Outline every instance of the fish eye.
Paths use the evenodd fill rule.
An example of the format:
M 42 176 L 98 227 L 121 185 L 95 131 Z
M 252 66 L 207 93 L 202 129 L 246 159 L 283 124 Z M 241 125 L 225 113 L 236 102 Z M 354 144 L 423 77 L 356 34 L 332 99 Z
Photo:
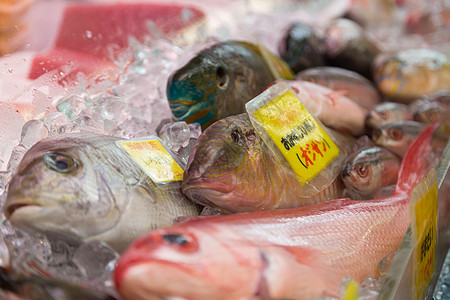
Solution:
M 359 164 L 357 167 L 357 172 L 360 177 L 363 178 L 367 177 L 369 173 L 369 168 L 364 164 Z
M 165 243 L 181 246 L 187 245 L 188 244 L 188 240 L 185 236 L 177 234 L 172 234 L 168 233 L 170 234 L 164 234 L 162 237 L 162 238 Z
M 222 89 L 224 89 L 227 87 L 228 83 L 228 75 L 224 67 L 220 66 L 216 69 L 216 74 L 217 86 Z
M 241 135 L 240 131 L 236 128 L 234 129 L 233 129 L 231 133 L 231 137 L 233 141 L 233 142 L 238 143 L 239 143 L 241 139 Z
M 79 167 L 80 165 L 78 161 L 74 158 L 66 154 L 53 152 L 52 153 L 48 153 L 44 155 L 44 161 L 47 167 L 58 172 L 63 173 L 70 173 L 76 171 Z
M 162 242 L 168 245 L 173 247 L 177 250 L 183 251 L 185 253 L 192 253 L 198 251 L 199 247 L 196 237 L 189 234 L 166 233 L 165 233 L 160 236 Z
M 389 136 L 394 140 L 400 140 L 402 138 L 403 134 L 402 130 L 399 128 L 393 128 L 389 130 Z

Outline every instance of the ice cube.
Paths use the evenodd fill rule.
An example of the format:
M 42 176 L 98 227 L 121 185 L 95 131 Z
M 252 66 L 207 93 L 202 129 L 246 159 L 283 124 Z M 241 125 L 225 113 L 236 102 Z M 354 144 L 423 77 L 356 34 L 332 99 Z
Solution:
M 71 120 L 72 120 L 78 117 L 81 112 L 87 107 L 86 98 L 86 97 L 78 95 L 70 95 L 59 100 L 57 105 L 56 106 L 56 107 L 58 111 L 63 113 Z
M 51 135 L 61 133 L 63 129 L 62 128 L 69 123 L 70 123 L 70 119 L 64 113 L 60 112 L 54 112 L 44 116 L 41 120 L 47 128 L 50 136 Z
M 175 152 L 184 165 L 187 165 L 188 160 L 193 147 L 194 147 L 195 143 L 197 139 L 195 138 L 190 138 L 189 141 L 188 145 L 184 147 L 183 146 L 179 148 L 177 152 Z
M 69 244 L 64 241 L 60 240 L 51 240 L 50 243 L 52 252 L 52 256 L 47 265 L 48 266 L 47 271 L 54 276 L 62 280 L 67 280 L 73 282 L 79 282 L 83 281 L 82 273 L 78 268 L 72 261 L 74 253 L 79 245 L 73 245 Z
M 47 137 L 48 135 L 48 130 L 43 121 L 41 120 L 30 120 L 24 124 L 21 134 L 21 144 L 27 149 L 28 149 L 36 143 L 41 140 Z
M 145 136 L 154 135 L 154 129 L 151 124 L 144 120 L 136 118 L 130 118 L 118 126 L 109 131 L 110 135 L 121 137 L 128 139 Z
M 119 257 L 119 254 L 113 250 L 106 244 L 100 241 L 95 240 L 83 244 L 76 250 L 73 257 L 73 261 L 75 265 L 79 268 L 81 272 L 87 279 L 91 280 L 108 277 L 115 268 L 116 261 Z
M 359 300 L 375 300 L 378 298 L 379 292 L 381 289 L 381 285 L 380 280 L 378 280 L 370 276 L 368 276 L 361 282 L 361 286 L 359 296 Z
M 189 143 L 191 135 L 190 128 L 186 122 L 182 121 L 180 122 L 173 122 L 165 124 L 160 130 L 159 137 L 163 140 L 165 144 L 171 151 L 176 152 L 182 147 L 186 147 Z
M 103 94 L 93 99 L 94 103 L 92 108 L 94 112 L 93 118 L 96 119 L 103 120 L 106 128 L 112 128 L 128 119 L 129 115 L 125 111 L 126 107 L 126 103 L 118 97 L 111 95 L 107 94 Z
M 71 128 L 72 132 L 75 132 L 74 128 L 75 128 L 79 131 L 88 132 L 95 132 L 101 134 L 105 133 L 104 125 L 104 121 L 97 119 L 99 118 L 95 118 L 91 109 L 85 109 L 80 113 L 79 117 L 75 120 L 73 122 L 74 127 Z M 66 129 L 68 129 L 67 126 Z
M 24 145 L 20 144 L 15 147 L 14 147 L 9 161 L 7 166 L 7 170 L 13 173 L 15 173 L 16 170 L 20 162 L 27 151 L 27 149 Z
M 200 136 L 202 132 L 201 125 L 198 123 L 191 123 L 187 126 L 189 126 L 190 132 L 190 137 L 196 139 Z

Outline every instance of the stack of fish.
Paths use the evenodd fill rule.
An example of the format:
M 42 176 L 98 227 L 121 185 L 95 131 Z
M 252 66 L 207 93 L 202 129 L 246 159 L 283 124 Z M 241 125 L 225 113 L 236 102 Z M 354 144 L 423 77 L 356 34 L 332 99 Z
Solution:
M 32 0 L 2 0 L 0 3 L 0 55 L 2 55 L 16 51 L 25 45 L 28 34 L 28 26 L 25 16 L 27 14 L 30 7 L 34 1 Z
M 187 136 L 183 150 L 191 149 L 181 184 L 160 185 L 135 161 L 117 145 L 119 138 L 94 134 L 70 134 L 48 138 L 37 143 L 25 154 L 10 182 L 4 212 L 11 224 L 25 231 L 44 233 L 51 238 L 64 240 L 74 244 L 100 239 L 121 254 L 114 276 L 117 292 L 125 299 L 310 299 L 322 297 L 340 298 L 340 288 L 347 275 L 360 284 L 367 276 L 378 278 L 377 263 L 397 249 L 410 222 L 409 199 L 411 191 L 437 162 L 448 140 L 450 126 L 446 117 L 449 110 L 450 59 L 444 54 L 430 49 L 412 49 L 390 54 L 384 52 L 366 33 L 363 27 L 348 19 L 336 19 L 325 27 L 322 33 L 303 23 L 290 26 L 280 44 L 280 58 L 260 44 L 237 40 L 219 42 L 203 50 L 172 74 L 167 83 L 166 94 L 175 121 L 200 124 L 203 131 L 200 136 Z M 281 164 L 280 159 L 267 145 L 245 111 L 245 104 L 279 81 L 286 83 L 306 108 L 331 135 L 341 151 L 341 159 L 334 165 L 340 171 L 320 178 L 320 183 L 312 189 Z M 168 162 L 160 159 L 156 162 L 162 166 Z M 219 216 L 199 216 L 199 214 L 219 214 Z

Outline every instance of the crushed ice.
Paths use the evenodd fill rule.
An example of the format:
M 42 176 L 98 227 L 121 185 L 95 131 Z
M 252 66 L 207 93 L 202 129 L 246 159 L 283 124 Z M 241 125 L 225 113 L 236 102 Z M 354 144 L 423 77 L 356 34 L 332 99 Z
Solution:
M 34 85 L 25 89 L 18 97 L 33 97 L 32 112 L 11 115 L 11 108 L 3 109 L 4 104 L 0 103 L 0 118 L 4 112 L 12 124 L 2 128 L 9 143 L 0 149 L 0 165 L 7 169 L 0 171 L 0 209 L 4 204 L 8 182 L 26 151 L 38 141 L 48 136 L 65 133 L 94 132 L 126 138 L 133 138 L 158 134 L 171 151 L 178 155 L 181 161 L 186 163 L 193 144 L 201 132 L 200 125 L 170 121 L 171 113 L 165 97 L 165 88 L 169 75 L 202 48 L 215 41 L 203 32 L 196 39 L 197 44 L 176 44 L 165 39 L 149 40 L 140 42 L 130 37 L 130 48 L 120 52 L 112 45 L 109 49 L 117 67 L 118 76 L 105 76 L 92 80 L 81 74 L 77 75 L 76 84 L 72 87 L 62 87 L 56 83 L 70 71 L 70 67 L 61 73 L 50 72 L 35 81 Z M 16 229 L 3 216 L 0 231 L 0 268 L 12 270 L 20 275 L 37 274 L 53 277 L 86 287 L 92 288 L 118 298 L 114 289 L 111 275 L 119 255 L 105 244 L 97 241 L 76 245 L 60 240 L 49 240 L 44 234 L 29 234 Z M 247 8 L 225 20 L 222 14 L 217 14 L 218 19 L 227 24 L 216 24 L 211 35 L 221 40 L 229 38 L 257 39 L 274 51 L 285 27 L 297 17 L 313 24 L 317 14 L 329 1 L 287 1 L 288 5 L 278 11 L 278 18 L 263 11 L 250 11 L 250 1 L 242 1 L 247 4 Z M 379 281 L 369 277 L 361 285 L 362 299 L 375 299 L 380 286 Z M 396 41 L 400 33 L 386 37 L 387 30 L 383 27 L 373 31 L 376 37 L 388 41 L 385 45 L 392 46 L 391 40 Z M 20 139 L 12 134 L 23 124 Z M 421 42 L 414 41 L 404 42 L 403 47 L 409 47 Z M 59 295 L 57 290 L 51 295 L 57 300 Z M 380 263 L 384 273 L 386 260 Z M 89 39 L 93 33 L 87 31 L 86 35 Z M 304 13 L 311 10 L 316 12 L 309 15 Z M 311 5 L 308 9 L 299 5 Z M 152 23 L 148 25 L 153 32 Z

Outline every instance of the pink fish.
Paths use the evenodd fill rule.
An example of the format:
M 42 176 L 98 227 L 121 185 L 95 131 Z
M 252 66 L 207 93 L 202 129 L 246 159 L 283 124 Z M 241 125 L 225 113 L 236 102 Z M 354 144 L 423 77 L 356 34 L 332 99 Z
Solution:
M 366 129 L 365 124 L 365 120 L 368 114 L 368 110 L 345 96 L 344 95 L 346 91 L 338 92 L 321 85 L 306 81 L 299 80 L 287 81 L 291 87 L 308 110 L 316 117 L 326 125 L 334 129 L 346 132 L 356 136 L 364 134 Z
M 343 278 L 348 275 L 360 282 L 368 275 L 377 277 L 377 263 L 384 257 L 397 249 L 410 222 L 409 211 L 409 195 L 413 187 L 424 177 L 436 160 L 431 159 L 430 138 L 436 126 L 429 126 L 412 144 L 402 164 L 394 194 L 390 197 L 367 201 L 340 199 L 301 208 L 193 218 L 183 223 L 151 232 L 135 241 L 119 260 L 114 276 L 117 290 L 124 299 L 156 299 L 160 297 L 192 299 L 307 299 L 326 296 L 339 297 L 339 289 Z

